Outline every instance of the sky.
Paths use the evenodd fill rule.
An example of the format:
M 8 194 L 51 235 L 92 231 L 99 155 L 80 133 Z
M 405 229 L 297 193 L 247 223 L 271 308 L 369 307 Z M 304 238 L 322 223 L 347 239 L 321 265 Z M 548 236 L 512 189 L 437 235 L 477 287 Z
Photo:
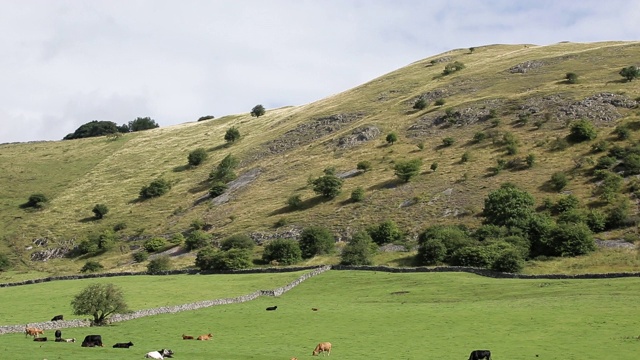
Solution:
M 342 92 L 421 59 L 454 49 L 494 44 L 525 44 L 547 45 L 559 42 L 634 41 L 640 40 L 640 0 L 430 0 L 120 0 L 0 0 L 0 143 L 52 140 L 59 140 L 91 120 L 110 120 L 120 125 L 141 117 L 151 117 L 161 126 L 192 122 L 205 115 L 222 116 L 249 112 L 256 104 L 262 104 L 266 109 L 305 104 Z

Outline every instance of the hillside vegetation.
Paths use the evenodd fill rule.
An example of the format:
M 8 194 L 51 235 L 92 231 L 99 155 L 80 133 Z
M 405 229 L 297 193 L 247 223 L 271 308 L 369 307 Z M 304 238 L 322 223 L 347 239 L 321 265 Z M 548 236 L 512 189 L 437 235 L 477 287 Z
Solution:
M 494 45 L 449 51 L 414 63 L 345 92 L 306 105 L 267 110 L 263 116 L 253 117 L 249 113 L 181 124 L 110 137 L 0 145 L 0 253 L 6 253 L 15 267 L 55 272 L 78 271 L 86 259 L 58 258 L 88 236 L 118 226 L 117 245 L 99 257 L 109 267 L 132 268 L 131 253 L 147 238 L 186 232 L 196 223 L 218 240 L 240 232 L 259 240 L 313 225 L 327 227 L 342 240 L 370 225 L 391 219 L 413 240 L 426 226 L 462 223 L 469 227 L 480 226 L 485 197 L 507 181 L 532 194 L 538 206 L 557 202 L 566 193 L 574 194 L 585 208 L 606 211 L 624 199 L 630 200 L 635 215 L 635 175 L 630 170 L 631 159 L 609 165 L 611 170 L 623 164 L 624 185 L 616 188 L 614 199 L 604 199 L 593 169 L 611 147 L 632 148 L 640 138 L 639 88 L 636 81 L 626 81 L 619 73 L 622 68 L 640 65 L 640 42 L 608 42 L 600 43 L 562 43 L 546 46 L 524 45 Z M 237 159 L 236 177 L 220 197 L 210 198 L 210 174 L 228 154 Z M 317 196 L 309 182 L 331 167 L 344 181 L 341 193 L 331 200 Z M 595 126 L 598 138 L 581 143 L 568 138 L 572 124 L 582 119 Z M 422 162 L 419 174 L 406 183 L 394 175 L 394 165 L 415 158 Z M 637 240 L 635 221 L 626 221 L 625 226 L 596 234 L 599 238 Z M 172 188 L 162 196 L 141 200 L 140 189 L 159 177 L 169 182 Z M 44 193 L 49 200 L 41 209 L 24 206 L 31 194 Z M 188 155 L 198 148 L 204 148 L 208 156 L 202 165 L 189 166 Z M 566 185 L 558 190 L 550 180 L 557 171 L 566 174 Z M 91 212 L 96 204 L 108 205 L 109 213 L 100 220 Z M 224 135 L 232 128 L 239 130 L 241 138 L 227 143 Z M 364 191 L 364 200 L 355 202 L 349 195 L 360 186 Z M 367 161 L 372 165 L 367 172 L 356 171 L 357 163 Z M 286 203 L 289 198 L 297 195 L 301 201 L 295 209 Z M 637 252 L 622 261 L 636 268 Z M 457 61 L 465 66 L 443 75 Z M 427 104 L 421 110 L 413 107 L 420 98 Z M 593 145 L 604 140 L 602 154 Z M 396 141 L 387 142 L 389 133 L 396 133 Z M 193 256 L 179 265 L 194 265 Z M 571 82 L 567 73 L 578 75 Z M 43 256 L 50 261 L 32 261 Z

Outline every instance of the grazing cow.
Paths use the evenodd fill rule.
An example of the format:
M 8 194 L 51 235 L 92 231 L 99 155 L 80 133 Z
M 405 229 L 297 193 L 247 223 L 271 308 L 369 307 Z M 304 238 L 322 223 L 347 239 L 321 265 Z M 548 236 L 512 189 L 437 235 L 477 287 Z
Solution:
M 127 343 L 117 343 L 112 346 L 114 348 L 128 348 L 134 345 L 131 341 Z
M 87 335 L 82 343 L 81 347 L 91 347 L 98 346 L 103 347 L 102 338 L 101 340 L 101 335 Z
M 312 308 L 312 311 L 318 311 L 318 308 Z
M 41 334 L 43 335 L 44 331 L 41 329 L 33 327 L 26 327 L 25 330 L 25 337 L 28 336 L 33 336 L 34 338 Z
M 183 340 L 193 340 L 194 338 L 195 337 L 191 336 L 183 334 L 182 336 Z
M 476 350 L 472 351 L 468 360 L 480 360 L 482 359 L 491 360 L 491 352 L 488 350 Z
M 206 335 L 201 335 L 197 337 L 197 340 L 209 340 L 214 336 L 210 333 Z
M 61 338 L 61 329 L 60 331 L 59 329 L 55 331 L 55 338 L 57 339 Z
M 322 342 L 317 345 L 313 351 L 312 355 L 315 356 L 322 352 L 324 357 L 326 351 L 328 357 L 329 356 L 330 356 L 332 345 L 330 342 Z
M 70 343 L 75 343 L 76 341 L 76 339 L 75 338 L 72 338 L 68 339 L 64 339 L 65 342 Z
M 51 320 L 52 321 L 62 321 L 63 319 L 63 315 L 58 315 L 54 316 Z
M 158 351 L 153 351 L 146 354 L 144 358 L 150 358 L 158 360 L 162 360 L 165 358 L 172 358 L 173 353 L 174 352 L 169 349 L 162 349 Z
M 39 342 L 43 342 L 47 341 L 47 337 L 36 337 L 32 340 L 35 341 Z
M 277 309 L 277 306 L 270 306 L 272 307 L 267 307 L 266 310 L 269 311 L 273 311 Z

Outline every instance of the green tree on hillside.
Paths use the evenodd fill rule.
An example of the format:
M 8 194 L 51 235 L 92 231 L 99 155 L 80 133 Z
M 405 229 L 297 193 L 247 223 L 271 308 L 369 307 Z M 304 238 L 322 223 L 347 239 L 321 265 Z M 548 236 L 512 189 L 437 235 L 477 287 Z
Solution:
M 586 119 L 582 119 L 572 124 L 570 131 L 569 139 L 574 142 L 580 142 L 592 140 L 597 137 L 597 131 L 593 123 Z
M 444 70 L 443 71 L 443 75 L 448 75 L 461 70 L 465 68 L 465 66 L 462 62 L 456 61 L 454 63 L 450 63 L 446 65 Z
M 422 160 L 418 158 L 419 159 L 415 159 L 403 161 L 397 161 L 394 166 L 394 173 L 401 181 L 405 182 L 409 182 L 411 179 L 419 174 L 422 164 Z
M 134 120 L 128 123 L 128 127 L 129 131 L 133 132 L 146 130 L 156 128 L 160 127 L 159 126 L 154 120 L 148 117 L 139 117 Z
M 153 180 L 150 184 L 142 187 L 139 193 L 141 199 L 148 199 L 161 196 L 167 193 L 171 188 L 171 183 L 167 180 L 160 178 L 156 178 L 158 179 Z
M 631 81 L 639 77 L 640 77 L 640 68 L 639 68 L 635 66 L 630 66 L 622 69 L 619 73 L 619 75 L 620 75 L 626 79 L 626 81 Z
M 49 202 L 49 200 L 47 196 L 41 193 L 36 193 L 29 196 L 28 201 L 24 204 L 20 207 L 27 208 L 29 207 L 39 209 L 44 208 L 45 204 Z
M 235 234 L 228 237 L 221 242 L 220 246 L 221 250 L 226 251 L 233 249 L 240 249 L 251 250 L 255 247 L 255 243 L 252 238 L 245 234 Z
M 0 253 L 0 271 L 5 271 L 9 269 L 11 267 L 11 263 L 7 255 L 6 254 Z
M 369 234 L 364 231 L 359 231 L 353 235 L 351 239 L 344 248 L 340 256 L 342 265 L 371 265 L 373 262 L 373 257 L 377 251 L 377 245 L 372 240 Z
M 263 115 L 264 115 L 266 111 L 263 105 L 259 104 L 259 105 L 254 106 L 251 111 L 251 116 L 254 117 L 258 118 Z
M 109 316 L 115 313 L 123 313 L 128 310 L 128 306 L 124 300 L 124 296 L 120 288 L 112 284 L 101 284 L 97 283 L 88 286 L 75 296 L 71 302 L 74 315 L 88 315 L 93 316 L 93 325 L 105 325 Z
M 338 177 L 334 175 L 324 175 L 312 181 L 313 189 L 314 192 L 326 198 L 331 199 L 336 197 L 340 194 L 343 180 Z
M 576 73 L 570 72 L 565 75 L 566 82 L 569 84 L 576 84 L 578 81 L 578 76 Z
M 371 237 L 374 242 L 379 245 L 383 245 L 389 243 L 393 243 L 401 241 L 404 237 L 403 233 L 397 225 L 393 220 L 386 220 L 381 223 L 377 225 L 373 225 L 366 230 Z
M 109 211 L 107 205 L 103 204 L 96 204 L 92 210 L 95 216 L 95 218 L 100 219 L 104 218 Z
M 515 226 L 521 228 L 525 227 L 534 211 L 534 199 L 532 195 L 525 191 L 520 189 L 509 183 L 504 183 L 500 188 L 493 191 L 485 198 L 483 214 L 485 219 L 483 223 L 501 226 Z
M 264 248 L 262 259 L 268 263 L 275 261 L 282 265 L 292 265 L 302 260 L 301 250 L 297 241 L 290 239 L 276 239 L 267 243 Z
M 388 143 L 392 145 L 398 140 L 398 137 L 396 133 L 394 132 L 390 132 L 386 137 L 387 144 Z
M 204 148 L 200 147 L 192 151 L 188 154 L 188 161 L 189 165 L 193 166 L 197 166 L 204 162 L 208 156 L 207 152 Z
M 240 134 L 239 130 L 235 127 L 231 127 L 231 128 L 227 130 L 225 134 L 224 139 L 227 143 L 233 143 L 238 140 L 240 139 Z
M 102 121 L 94 120 L 80 126 L 75 132 L 67 135 L 62 139 L 65 140 L 76 139 L 83 138 L 94 137 L 112 134 L 119 133 L 119 129 L 116 123 L 109 121 Z
M 167 271 L 171 270 L 171 258 L 167 255 L 163 255 L 155 258 L 150 261 L 147 265 L 147 272 L 150 274 L 158 274 Z
M 235 157 L 230 154 L 227 155 L 209 175 L 209 179 L 215 181 L 220 181 L 226 183 L 236 179 L 236 175 L 234 171 L 238 164 L 239 164 L 239 160 Z
M 318 226 L 313 226 L 304 229 L 300 235 L 299 244 L 302 256 L 305 259 L 311 258 L 317 255 L 321 255 L 331 253 L 335 246 L 335 238 L 328 229 Z
M 423 110 L 424 109 L 428 106 L 428 104 L 427 100 L 423 98 L 419 98 L 415 103 L 414 102 L 413 109 L 419 110 Z

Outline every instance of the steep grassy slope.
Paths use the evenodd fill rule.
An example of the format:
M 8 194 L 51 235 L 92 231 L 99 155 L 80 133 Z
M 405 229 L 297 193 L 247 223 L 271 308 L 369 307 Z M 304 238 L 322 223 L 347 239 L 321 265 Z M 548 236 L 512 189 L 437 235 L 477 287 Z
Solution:
M 0 145 L 0 221 L 1 251 L 12 251 L 14 258 L 29 259 L 33 239 L 47 237 L 49 249 L 69 240 L 80 241 L 86 234 L 126 222 L 122 237 L 148 236 L 185 231 L 194 220 L 204 220 L 218 238 L 237 232 L 271 232 L 275 222 L 282 219 L 295 226 L 318 224 L 330 227 L 337 233 L 347 234 L 364 226 L 390 218 L 410 234 L 415 234 L 427 225 L 456 222 L 478 225 L 485 195 L 504 182 L 513 182 L 531 192 L 539 202 L 546 197 L 558 197 L 544 186 L 554 172 L 565 171 L 572 177 L 567 190 L 583 199 L 584 204 L 597 205 L 587 167 L 575 166 L 596 159 L 588 143 L 573 145 L 562 151 L 550 151 L 555 140 L 567 136 L 569 122 L 586 117 L 599 127 L 599 139 L 616 140 L 610 131 L 618 124 L 640 121 L 636 103 L 640 90 L 635 82 L 622 82 L 618 73 L 623 66 L 638 65 L 640 42 L 609 42 L 585 44 L 563 43 L 547 46 L 521 45 L 497 45 L 455 50 L 419 61 L 350 90 L 307 105 L 272 109 L 259 119 L 243 114 L 128 134 L 117 140 L 98 138 L 68 141 Z M 258 175 L 237 190 L 230 191 L 228 203 L 208 200 L 208 173 L 229 153 L 243 161 L 236 173 Z M 372 161 L 372 171 L 346 179 L 341 196 L 324 202 L 308 186 L 308 178 L 322 175 L 322 169 L 334 166 L 339 174 L 355 169 L 358 161 Z M 398 183 L 393 171 L 394 161 L 417 158 L 423 159 L 422 173 L 408 184 Z M 168 195 L 147 201 L 138 201 L 139 189 L 158 176 L 175 183 Z M 491 139 L 477 144 L 470 140 L 480 130 L 499 138 L 507 132 L 517 137 L 519 153 L 507 156 L 504 146 L 492 144 Z M 538 161 L 532 169 L 491 174 L 497 159 L 520 160 L 532 153 Z M 339 145 L 341 140 L 366 125 L 379 129 L 378 138 L 352 147 Z M 19 207 L 32 193 L 45 192 L 52 200 L 43 211 L 25 211 Z M 206 147 L 210 156 L 206 163 L 194 169 L 186 167 L 188 153 L 198 147 Z M 111 211 L 104 220 L 93 220 L 91 210 L 96 203 L 106 203 Z M 232 126 L 238 127 L 243 139 L 225 147 L 224 132 Z M 304 200 L 304 210 L 289 211 L 285 200 L 296 193 Z M 447 76 L 441 75 L 446 63 L 461 61 L 467 68 Z M 360 203 L 349 202 L 350 192 L 360 185 L 366 190 L 366 200 Z M 422 96 L 431 104 L 423 111 L 412 110 L 413 103 Z M 579 74 L 579 84 L 569 85 L 563 80 L 568 71 Z M 393 145 L 386 145 L 385 134 L 395 131 L 400 140 Z M 444 137 L 455 138 L 454 146 L 442 147 Z M 428 167 L 434 161 L 440 165 L 434 173 Z M 432 105 L 440 97 L 446 101 L 444 106 Z M 622 146 L 639 138 L 635 132 Z M 465 163 L 460 160 L 466 151 L 471 159 Z M 127 246 L 110 256 L 128 253 Z M 529 117 L 526 125 L 518 120 L 520 115 Z

